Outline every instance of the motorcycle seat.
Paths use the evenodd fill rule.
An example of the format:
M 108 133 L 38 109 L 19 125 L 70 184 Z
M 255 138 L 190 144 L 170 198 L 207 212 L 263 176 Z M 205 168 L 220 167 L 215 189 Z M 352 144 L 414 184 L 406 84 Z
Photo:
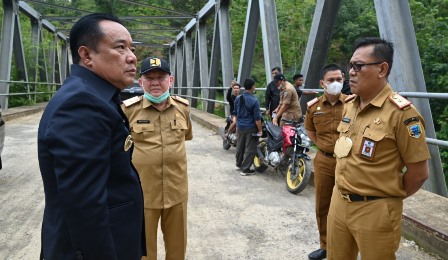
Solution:
M 267 130 L 272 136 L 275 140 L 279 140 L 283 138 L 281 134 L 282 130 L 282 127 L 275 125 L 270 122 L 266 122 L 266 128 Z

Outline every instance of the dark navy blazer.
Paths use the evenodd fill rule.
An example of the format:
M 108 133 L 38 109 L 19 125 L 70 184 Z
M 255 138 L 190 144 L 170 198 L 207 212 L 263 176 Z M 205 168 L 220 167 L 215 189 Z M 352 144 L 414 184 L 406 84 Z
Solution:
M 139 178 L 131 163 L 131 150 L 124 150 L 125 139 L 130 134 L 112 98 L 119 90 L 82 66 L 72 65 L 71 77 L 67 79 L 48 104 L 41 119 L 38 132 L 38 158 L 45 191 L 45 207 L 42 228 L 43 259 L 107 259 L 140 260 L 144 249 L 143 200 Z

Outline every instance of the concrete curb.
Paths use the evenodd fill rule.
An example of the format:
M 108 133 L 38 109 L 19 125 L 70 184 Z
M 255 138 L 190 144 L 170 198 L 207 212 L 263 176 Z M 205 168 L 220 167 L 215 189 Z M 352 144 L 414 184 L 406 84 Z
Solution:
M 22 117 L 36 113 L 40 112 L 44 110 L 47 104 L 47 102 L 43 103 L 39 103 L 35 105 L 31 106 L 25 106 L 10 108 L 2 111 L 2 119 L 6 122 L 10 121 L 14 119 Z
M 419 190 L 416 194 L 404 200 L 403 218 L 402 225 L 402 234 L 404 237 L 414 241 L 421 247 L 427 251 L 438 255 L 444 259 L 448 259 L 448 198 L 443 197 L 433 193 L 423 190 Z

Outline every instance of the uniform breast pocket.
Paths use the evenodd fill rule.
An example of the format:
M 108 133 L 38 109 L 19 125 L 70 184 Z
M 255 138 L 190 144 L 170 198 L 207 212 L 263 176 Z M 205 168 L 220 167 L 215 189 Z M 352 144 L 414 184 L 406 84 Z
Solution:
M 313 118 L 316 130 L 322 133 L 324 132 L 328 132 L 330 131 L 329 124 L 331 124 L 332 119 L 330 114 L 315 114 Z
M 380 149 L 380 150 L 384 149 L 384 146 L 387 145 L 387 142 L 383 142 L 383 139 L 385 139 L 386 134 L 383 132 L 376 129 L 372 129 L 368 127 L 366 127 L 363 133 L 362 138 L 360 145 L 359 154 L 360 157 L 369 160 L 373 160 L 376 156 L 377 151 Z
M 131 134 L 135 141 L 136 140 L 144 140 L 149 137 L 153 134 L 155 127 L 154 129 L 154 124 L 145 124 L 141 125 L 135 125 L 131 126 Z
M 175 119 L 177 120 L 172 120 L 170 123 L 171 129 L 174 136 L 177 140 L 182 139 L 185 137 L 185 132 L 188 128 L 187 126 L 187 122 L 183 119 Z

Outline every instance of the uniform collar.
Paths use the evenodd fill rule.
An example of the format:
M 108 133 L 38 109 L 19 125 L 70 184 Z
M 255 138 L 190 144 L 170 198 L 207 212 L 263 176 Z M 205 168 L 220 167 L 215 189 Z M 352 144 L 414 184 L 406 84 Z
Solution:
M 370 103 L 372 105 L 377 107 L 381 107 L 384 103 L 388 97 L 393 91 L 393 90 L 389 84 L 388 82 L 385 87 L 383 89 Z
M 338 98 L 338 102 L 339 101 L 342 103 L 344 103 L 347 96 L 341 93 L 340 93 Z M 321 96 L 323 96 L 322 99 L 323 104 L 325 102 L 331 103 L 328 100 L 327 95 L 326 97 L 325 93 Z

